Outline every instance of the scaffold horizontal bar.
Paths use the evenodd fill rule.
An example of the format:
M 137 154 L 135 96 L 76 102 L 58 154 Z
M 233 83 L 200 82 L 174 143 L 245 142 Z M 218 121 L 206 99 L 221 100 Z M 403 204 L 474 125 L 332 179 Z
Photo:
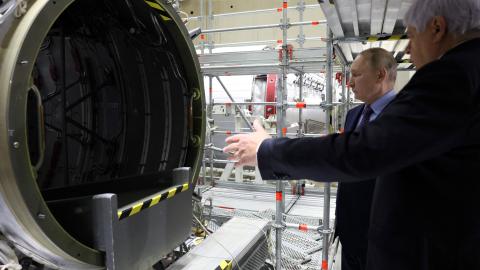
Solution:
M 246 11 L 227 13 L 213 14 L 212 17 L 220 17 L 235 16 L 253 14 L 257 13 L 278 12 L 278 8 L 272 8 L 268 9 L 263 9 Z M 293 9 L 304 8 L 309 9 L 318 8 L 321 6 L 318 4 L 310 4 L 312 5 L 296 6 L 292 6 L 287 8 L 289 9 Z M 199 20 L 204 16 L 191 16 L 193 17 L 189 17 L 189 19 L 194 20 Z
M 310 21 L 298 22 L 288 23 L 287 25 L 281 24 L 276 24 L 254 25 L 248 26 L 230 27 L 226 28 L 208 29 L 202 30 L 202 33 L 206 34 L 213 33 L 227 32 L 238 31 L 251 30 L 264 29 L 287 27 L 292 27 L 301 26 L 312 25 L 314 26 L 322 24 L 326 24 L 326 20 L 321 20 L 323 21 Z

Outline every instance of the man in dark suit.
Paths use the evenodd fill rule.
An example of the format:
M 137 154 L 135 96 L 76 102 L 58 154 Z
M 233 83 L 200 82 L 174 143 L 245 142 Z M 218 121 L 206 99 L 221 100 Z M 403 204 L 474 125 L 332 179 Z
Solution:
M 368 270 L 449 269 L 480 269 L 480 182 L 478 174 L 480 166 L 480 0 L 415 0 L 412 4 L 404 19 L 410 40 L 407 50 L 417 69 L 416 74 L 376 120 L 355 131 L 330 135 L 322 138 L 270 139 L 258 123 L 254 124 L 257 131 L 251 134 L 227 138 L 226 152 L 233 152 L 232 158 L 239 164 L 258 164 L 263 179 L 310 179 L 320 181 L 354 182 L 377 176 L 370 222 L 367 265 Z
M 351 76 L 350 83 L 356 98 L 366 103 L 348 111 L 344 128 L 345 132 L 353 131 L 376 119 L 395 96 L 394 88 L 396 77 L 396 61 L 390 52 L 380 48 L 373 48 L 364 51 L 356 58 L 351 67 Z M 342 270 L 364 270 L 366 266 L 369 222 L 371 205 L 375 186 L 375 178 L 352 183 L 339 183 L 336 206 L 336 234 L 339 238 L 342 245 L 342 257 L 341 264 Z

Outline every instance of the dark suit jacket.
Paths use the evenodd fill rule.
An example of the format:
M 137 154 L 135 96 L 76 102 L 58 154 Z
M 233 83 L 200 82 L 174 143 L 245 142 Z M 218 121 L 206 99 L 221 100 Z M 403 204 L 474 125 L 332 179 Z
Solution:
M 473 39 L 452 49 L 440 58 L 422 67 L 377 119 L 357 131 L 331 135 L 322 138 L 270 139 L 263 142 L 258 153 L 259 168 L 263 179 L 310 179 L 320 181 L 334 181 L 351 182 L 378 176 L 373 201 L 370 226 L 367 269 L 383 270 L 408 269 L 480 269 L 480 48 L 480 39 Z
M 356 253 L 360 256 L 365 256 L 365 251 L 367 248 L 368 239 L 367 239 L 369 223 L 370 212 L 375 184 L 375 179 L 367 179 L 363 181 L 350 183 L 339 183 L 336 204 L 336 235 L 338 235 L 342 244 L 342 249 L 352 255 Z M 345 123 L 345 132 L 353 131 L 357 126 L 360 117 L 364 109 L 364 105 L 360 105 L 348 111 Z

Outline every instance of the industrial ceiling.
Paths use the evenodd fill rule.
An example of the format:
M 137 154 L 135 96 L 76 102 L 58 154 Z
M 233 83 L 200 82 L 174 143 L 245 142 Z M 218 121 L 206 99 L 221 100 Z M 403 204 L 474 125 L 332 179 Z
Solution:
M 394 56 L 399 64 L 399 69 L 410 69 L 414 67 L 410 62 L 409 55 L 405 54 L 405 50 L 408 44 L 405 33 L 405 28 L 403 24 L 403 17 L 414 0 L 319 0 L 320 5 L 324 13 L 335 40 L 337 52 L 343 55 L 347 64 L 351 63 L 360 52 L 371 47 L 381 47 L 391 52 Z

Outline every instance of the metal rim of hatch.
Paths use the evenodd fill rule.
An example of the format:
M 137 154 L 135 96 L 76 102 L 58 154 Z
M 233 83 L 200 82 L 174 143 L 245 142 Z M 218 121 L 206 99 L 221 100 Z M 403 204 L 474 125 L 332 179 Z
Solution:
M 75 0 L 37 0 L 30 1 L 27 13 L 20 19 L 13 22 L 2 41 L 2 60 L 0 74 L 0 150 L 2 154 L 0 165 L 0 214 L 2 218 L 0 225 L 1 232 L 22 252 L 47 266 L 56 268 L 60 266 L 78 269 L 103 269 L 103 255 L 98 251 L 90 248 L 77 241 L 66 232 L 54 218 L 43 199 L 36 182 L 36 171 L 30 163 L 27 141 L 27 129 L 25 121 L 27 91 L 32 87 L 30 76 L 41 44 L 52 25 L 62 13 Z M 161 1 L 157 1 L 171 16 L 176 25 L 168 27 L 181 54 L 189 89 L 195 89 L 200 97 L 194 98 L 190 112 L 193 120 L 193 147 L 196 154 L 188 154 L 187 162 L 193 169 L 191 183 L 198 177 L 202 157 L 205 128 L 205 122 L 203 90 L 203 82 L 199 72 L 199 65 L 191 42 L 187 41 L 189 33 L 182 27 L 177 27 L 183 22 L 174 13 L 173 9 Z M 19 44 L 14 46 L 7 44 Z

